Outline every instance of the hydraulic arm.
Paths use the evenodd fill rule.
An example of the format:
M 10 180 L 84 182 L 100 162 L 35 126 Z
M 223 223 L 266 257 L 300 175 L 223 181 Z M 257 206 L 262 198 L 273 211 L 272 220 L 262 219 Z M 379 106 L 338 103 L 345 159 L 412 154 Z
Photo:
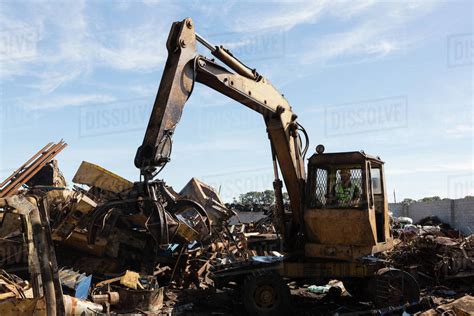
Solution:
M 303 150 L 299 131 L 306 135 L 286 99 L 265 77 L 241 62 L 222 46 L 215 46 L 196 34 L 192 20 L 187 19 L 173 24 L 167 41 L 168 57 L 143 143 L 138 149 L 135 162 L 146 182 L 151 179 L 169 162 L 172 146 L 172 136 L 182 114 L 185 103 L 191 94 L 196 82 L 203 84 L 261 114 L 264 120 L 269 138 L 275 176 L 274 186 L 276 202 L 275 221 L 284 240 L 285 255 L 282 261 L 265 265 L 264 269 L 253 261 L 248 265 L 246 260 L 239 269 L 234 264 L 222 265 L 213 272 L 213 280 L 223 285 L 233 282 L 243 282 L 243 301 L 250 314 L 287 314 L 283 303 L 289 292 L 284 281 L 278 276 L 319 279 L 334 278 L 359 284 L 361 293 L 370 293 L 375 301 L 396 301 L 401 303 L 417 301 L 419 294 L 416 281 L 406 272 L 385 268 L 385 263 L 369 256 L 391 249 L 393 243 L 389 228 L 388 204 L 383 173 L 383 163 L 379 158 L 367 155 L 363 152 L 324 153 L 324 146 L 318 146 L 317 152 L 308 159 L 308 175 L 305 174 L 304 161 L 307 145 Z M 352 205 L 332 201 L 330 189 L 340 184 L 343 170 L 350 170 L 350 179 L 360 191 L 359 201 Z M 288 192 L 291 212 L 291 225 L 286 221 L 283 209 L 282 193 L 283 181 Z M 198 42 L 208 49 L 216 59 L 210 59 L 198 54 L 195 48 Z M 271 297 L 280 297 L 280 302 L 268 301 L 267 295 L 254 294 L 272 292 Z M 260 273 L 273 270 L 273 274 Z
M 182 114 L 185 103 L 193 91 L 195 81 L 203 84 L 263 115 L 270 141 L 274 163 L 275 181 L 274 186 L 276 193 L 280 229 L 284 231 L 284 224 L 281 196 L 282 182 L 278 179 L 280 170 L 289 195 L 292 214 L 292 231 L 296 233 L 302 228 L 302 205 L 305 181 L 304 156 L 298 130 L 303 128 L 296 121 L 297 117 L 284 97 L 271 83 L 254 69 L 249 68 L 232 55 L 230 51 L 221 46 L 214 46 L 195 33 L 193 21 L 189 18 L 173 24 L 167 42 L 168 57 L 144 139 L 136 154 L 135 164 L 147 181 L 152 179 L 170 159 L 172 147 L 172 136 Z M 197 41 L 210 50 L 213 55 L 232 70 L 219 64 L 213 59 L 209 59 L 197 53 L 196 48 Z

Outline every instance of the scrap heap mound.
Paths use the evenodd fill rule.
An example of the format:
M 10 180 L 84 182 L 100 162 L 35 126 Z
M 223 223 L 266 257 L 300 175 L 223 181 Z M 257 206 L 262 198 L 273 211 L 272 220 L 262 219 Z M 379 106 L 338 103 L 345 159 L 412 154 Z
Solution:
M 3 269 L 0 280 L 0 312 L 12 309 L 24 313 L 54 312 L 62 308 L 69 314 L 74 314 L 71 308 L 76 307 L 86 315 L 98 312 L 131 313 L 178 313 L 189 309 L 190 297 L 185 295 L 185 289 L 216 292 L 210 275 L 213 266 L 245 260 L 254 255 L 267 254 L 273 249 L 280 249 L 280 241 L 274 238 L 267 241 L 278 245 L 266 248 L 254 245 L 252 239 L 258 232 L 253 230 L 253 225 L 229 225 L 230 218 L 235 216 L 235 211 L 227 207 L 213 188 L 193 177 L 179 193 L 163 181 L 131 182 L 101 167 L 85 161 L 79 167 L 73 179 L 73 188 L 68 187 L 54 157 L 67 144 L 61 143 L 47 145 L 5 180 L 0 187 L 1 245 L 4 251 L 0 253 Z M 267 218 L 265 223 L 257 224 L 262 233 L 264 229 L 275 233 Z M 43 227 L 41 233 L 33 233 L 39 226 Z M 43 277 L 49 280 L 42 284 Z
M 232 285 L 218 290 L 213 277 L 220 267 L 253 260 L 282 260 L 282 241 L 272 221 L 273 205 L 225 205 L 213 188 L 194 178 L 178 193 L 163 181 L 131 182 L 97 165 L 83 162 L 73 178 L 74 186 L 68 188 L 54 157 L 66 146 L 63 142 L 45 147 L 0 184 L 0 262 L 0 315 L 45 315 L 64 310 L 66 315 L 96 315 L 100 313 L 159 315 L 201 313 L 241 314 L 241 300 Z M 418 315 L 439 315 L 449 312 L 465 315 L 473 312 L 474 235 L 465 236 L 435 218 L 427 218 L 414 226 L 410 218 L 393 218 L 392 229 L 396 242 L 395 249 L 380 256 L 393 266 L 411 273 L 422 286 L 422 301 L 411 309 Z M 302 315 L 343 313 L 396 314 L 409 308 L 394 307 L 384 310 L 371 310 L 372 306 L 358 300 L 346 291 L 340 280 L 332 280 L 325 286 L 311 284 L 312 280 L 288 280 L 295 304 L 295 312 Z
M 421 283 L 438 285 L 452 281 L 461 282 L 474 277 L 474 235 L 465 236 L 447 224 L 443 223 L 436 217 L 428 217 L 421 220 L 417 225 L 407 224 L 402 227 L 394 228 L 394 235 L 398 237 L 398 242 L 393 250 L 385 254 L 385 258 L 389 260 L 394 266 L 405 269 L 410 269 L 416 273 Z

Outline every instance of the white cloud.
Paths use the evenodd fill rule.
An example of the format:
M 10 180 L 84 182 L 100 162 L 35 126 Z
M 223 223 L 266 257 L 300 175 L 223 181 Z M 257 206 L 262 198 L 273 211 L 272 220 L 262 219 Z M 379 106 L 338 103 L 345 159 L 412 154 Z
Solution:
M 382 57 L 403 49 L 422 40 L 417 32 L 407 32 L 407 24 L 430 12 L 439 4 L 435 1 L 409 2 L 396 3 L 367 0 L 354 2 L 342 1 L 323 1 L 299 2 L 279 1 L 268 3 L 268 7 L 257 15 L 242 14 L 232 22 L 231 27 L 233 31 L 249 34 L 282 31 L 288 31 L 298 26 L 317 23 L 324 19 L 335 21 L 337 26 L 334 31 L 321 35 L 316 34 L 312 36 L 304 35 L 305 39 L 301 44 L 301 50 L 292 54 L 293 58 L 304 64 L 318 63 L 323 64 L 338 58 L 352 58 L 351 62 L 360 62 Z M 240 46 L 251 45 L 251 43 L 240 42 L 235 44 Z
M 472 124 L 464 123 L 466 124 L 459 124 L 454 126 L 450 126 L 446 131 L 446 135 L 450 136 L 457 138 L 460 137 L 469 136 L 473 137 L 474 135 L 474 129 Z
M 82 70 L 75 68 L 77 69 L 71 69 L 67 72 L 57 71 L 59 70 L 53 70 L 40 73 L 34 75 L 39 79 L 37 82 L 27 85 L 29 87 L 39 91 L 42 93 L 48 94 L 53 92 L 62 85 L 67 82 L 74 80 L 82 74 Z
M 97 36 L 98 40 L 91 43 L 91 50 L 96 52 L 95 57 L 98 64 L 107 66 L 118 69 L 137 71 L 150 71 L 162 66 L 167 57 L 166 44 L 167 33 L 164 29 L 152 23 L 150 23 L 131 29 L 117 30 L 103 33 Z
M 330 13 L 341 18 L 348 19 L 356 15 L 360 14 L 364 12 L 373 6 L 377 4 L 377 0 L 370 0 L 346 1 L 342 1 L 332 1 L 333 7 L 330 8 Z
M 399 49 L 397 43 L 387 40 L 382 40 L 373 44 L 367 45 L 366 50 L 367 54 L 380 54 L 385 55 Z
M 300 60 L 301 64 L 308 64 L 317 63 L 324 64 L 339 58 L 344 58 L 348 59 L 356 57 L 357 60 L 363 60 L 368 57 L 374 58 L 386 55 L 396 50 L 400 49 L 401 44 L 387 38 L 385 36 L 386 29 L 382 26 L 374 25 L 367 23 L 345 32 L 330 34 L 319 39 L 314 42 L 314 46 L 309 49 L 302 56 Z
M 30 7 L 15 7 L 4 4 L 0 13 L 0 28 L 5 31 L 0 32 L 0 79 L 5 80 L 21 76 L 32 77 L 33 82 L 27 86 L 43 93 L 52 93 L 59 87 L 76 79 L 81 75 L 100 67 L 131 71 L 150 72 L 162 67 L 167 55 L 165 43 L 169 27 L 168 21 L 158 18 L 144 21 L 129 27 L 125 26 L 119 29 L 111 27 L 101 20 L 102 16 L 96 15 L 91 19 L 91 14 L 83 0 L 72 3 L 52 2 L 44 2 L 33 11 Z M 18 14 L 19 19 L 7 18 Z
M 253 32 L 279 30 L 289 30 L 297 25 L 315 21 L 317 17 L 321 14 L 330 1 L 323 0 L 323 1 L 302 2 L 288 3 L 282 6 L 277 3 L 268 3 L 268 10 L 265 10 L 256 15 L 245 15 L 241 18 L 238 18 L 233 21 L 232 30 L 238 32 Z
M 132 92 L 135 97 L 142 97 L 155 96 L 157 92 L 158 86 L 156 83 L 151 83 L 149 84 L 145 84 L 130 86 L 129 89 Z
M 420 40 L 420 35 L 415 32 L 408 32 L 409 23 L 417 19 L 430 12 L 433 8 L 433 3 L 429 2 L 424 6 L 424 2 L 415 6 L 409 5 L 399 5 L 385 4 L 374 7 L 367 11 L 363 18 L 356 19 L 343 31 L 328 34 L 321 37 L 316 37 L 312 39 L 313 43 L 306 51 L 301 58 L 301 63 L 306 64 L 318 63 L 323 65 L 334 60 L 339 59 L 336 63 L 356 62 L 365 61 L 382 57 L 394 52 L 405 48 Z M 352 11 L 352 14 L 361 13 L 363 9 Z M 369 5 L 362 8 L 369 9 Z
M 114 97 L 108 95 L 94 94 L 73 94 L 69 95 L 60 95 L 44 99 L 39 100 L 29 99 L 28 102 L 20 101 L 21 106 L 33 110 L 37 110 L 54 109 L 73 106 L 79 106 L 89 104 L 98 104 L 110 102 L 115 101 Z
M 113 27 L 105 17 L 91 10 L 88 3 L 78 1 L 68 5 L 58 2 L 47 2 L 35 7 L 35 11 L 26 5 L 22 20 L 10 18 L 12 9 L 7 5 L 3 5 L 6 9 L 0 11 L 0 26 L 4 29 L 21 28 L 34 30 L 36 35 L 32 40 L 29 51 L 22 51 L 11 47 L 3 50 L 15 55 L 5 55 L 0 64 L 0 79 L 5 80 L 24 75 L 33 79 L 26 86 L 45 94 L 54 93 L 58 89 L 99 68 L 139 72 L 147 72 L 157 70 L 163 66 L 167 55 L 165 43 L 169 28 L 169 19 L 163 18 L 164 13 L 157 14 L 156 18 L 143 20 L 129 25 L 118 23 L 119 28 Z M 245 33 L 254 32 L 272 32 L 292 29 L 296 26 L 318 22 L 323 18 L 336 18 L 345 29 L 322 36 L 308 36 L 305 41 L 309 45 L 292 55 L 301 63 L 306 64 L 319 63 L 323 64 L 339 58 L 355 58 L 359 60 L 382 57 L 402 49 L 407 42 L 403 34 L 406 21 L 429 10 L 432 4 L 409 4 L 396 6 L 371 0 L 352 2 L 323 0 L 314 2 L 277 2 L 269 3 L 266 10 L 262 10 L 259 15 L 250 15 L 237 4 L 232 4 L 222 11 L 223 17 L 234 31 Z M 246 41 L 237 41 L 234 48 L 253 47 L 253 41 L 247 39 Z M 218 6 L 206 6 L 206 16 L 212 16 L 213 11 L 220 10 Z M 163 11 L 163 4 L 157 6 L 145 7 L 149 10 Z M 236 10 L 228 11 L 231 6 Z
M 257 15 L 251 15 L 245 14 L 241 17 L 230 21 L 233 31 L 250 33 L 248 32 L 276 31 L 288 31 L 299 25 L 314 23 L 318 22 L 319 19 L 328 15 L 343 19 L 347 19 L 359 14 L 361 14 L 378 3 L 374 0 L 360 0 L 356 2 L 339 1 L 331 0 L 321 0 L 317 1 L 282 1 L 266 2 L 267 8 L 263 10 Z

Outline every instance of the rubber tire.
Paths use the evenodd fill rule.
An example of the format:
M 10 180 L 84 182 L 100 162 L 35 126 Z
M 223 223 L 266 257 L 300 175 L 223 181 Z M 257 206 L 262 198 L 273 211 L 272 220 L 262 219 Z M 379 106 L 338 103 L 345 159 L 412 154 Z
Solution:
M 369 283 L 370 279 L 368 278 L 352 278 L 344 280 L 343 281 L 344 286 L 351 296 L 352 297 L 357 300 L 366 302 L 372 300 L 372 296 L 369 289 Z
M 264 273 L 266 274 L 250 275 L 245 278 L 242 288 L 242 297 L 245 308 L 249 315 L 267 316 L 272 315 L 289 315 L 291 304 L 291 296 L 289 288 L 282 278 L 277 273 Z M 256 301 L 255 297 L 258 291 L 265 287 L 268 289 L 270 287 L 273 291 L 274 303 L 267 306 L 263 306 Z

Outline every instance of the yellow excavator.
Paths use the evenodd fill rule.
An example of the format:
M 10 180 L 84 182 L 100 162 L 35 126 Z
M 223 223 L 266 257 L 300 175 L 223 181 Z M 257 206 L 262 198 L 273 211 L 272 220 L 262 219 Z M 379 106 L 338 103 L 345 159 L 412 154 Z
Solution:
M 272 155 L 275 180 L 273 184 L 276 198 L 274 220 L 284 243 L 284 257 L 260 258 L 214 267 L 213 278 L 216 286 L 224 286 L 232 281 L 242 286 L 242 298 L 247 311 L 252 314 L 263 315 L 287 314 L 289 308 L 290 292 L 283 278 L 311 278 L 316 280 L 341 279 L 352 294 L 364 294 L 379 306 L 398 306 L 419 300 L 419 288 L 415 279 L 406 272 L 388 267 L 386 263 L 373 255 L 392 249 L 393 245 L 389 224 L 388 205 L 384 172 L 384 162 L 378 157 L 369 155 L 361 151 L 325 153 L 322 145 L 316 146 L 316 152 L 307 159 L 307 170 L 304 162 L 308 147 L 308 136 L 286 98 L 263 76 L 240 61 L 226 47 L 213 45 L 196 33 L 192 19 L 188 18 L 172 25 L 167 42 L 168 57 L 144 139 L 136 154 L 135 163 L 145 181 L 152 182 L 157 173 L 170 161 L 173 133 L 182 115 L 185 103 L 191 95 L 196 83 L 200 83 L 230 98 L 262 115 L 266 126 Z M 283 181 L 289 196 L 290 213 L 285 213 L 282 196 Z M 196 48 L 199 42 L 217 59 L 211 59 L 198 54 Z

